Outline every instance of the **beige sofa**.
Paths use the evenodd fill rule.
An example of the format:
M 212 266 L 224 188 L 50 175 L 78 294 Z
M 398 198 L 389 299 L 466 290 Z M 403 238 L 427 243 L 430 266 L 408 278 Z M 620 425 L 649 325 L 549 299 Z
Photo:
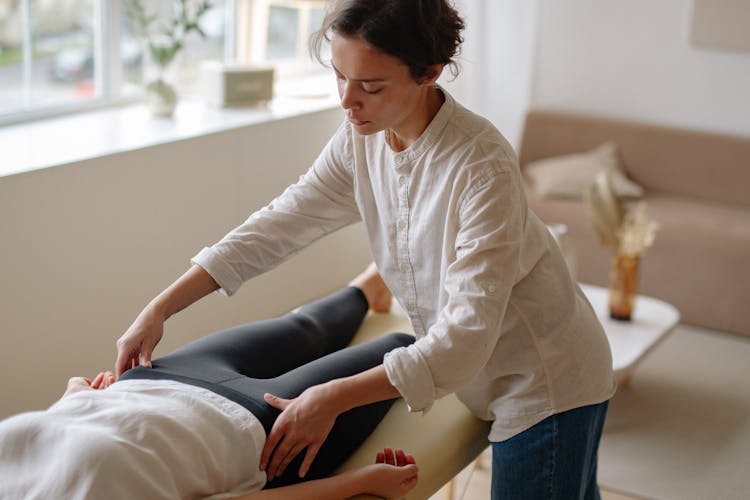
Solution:
M 661 225 L 653 247 L 645 255 L 639 272 L 639 289 L 644 293 L 670 302 L 680 310 L 683 322 L 738 334 L 750 335 L 750 138 L 673 128 L 600 117 L 538 109 L 527 114 L 519 155 L 522 170 L 536 160 L 591 150 L 612 139 L 619 145 L 619 156 L 626 175 L 644 188 L 648 214 Z M 545 222 L 567 224 L 576 254 L 578 279 L 583 282 L 607 285 L 611 252 L 599 244 L 581 199 L 538 197 L 529 185 L 529 205 Z

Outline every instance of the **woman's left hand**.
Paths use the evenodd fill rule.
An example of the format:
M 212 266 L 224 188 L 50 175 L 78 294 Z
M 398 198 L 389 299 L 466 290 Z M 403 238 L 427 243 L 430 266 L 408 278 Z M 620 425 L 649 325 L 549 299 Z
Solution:
M 307 450 L 299 471 L 299 476 L 304 478 L 320 448 L 330 432 L 340 412 L 333 403 L 335 398 L 329 385 L 325 384 L 308 388 L 295 399 L 285 399 L 267 393 L 264 397 L 267 403 L 282 412 L 274 424 L 266 442 L 261 456 L 260 469 L 266 471 L 268 481 L 281 475 L 292 460 L 307 447 Z

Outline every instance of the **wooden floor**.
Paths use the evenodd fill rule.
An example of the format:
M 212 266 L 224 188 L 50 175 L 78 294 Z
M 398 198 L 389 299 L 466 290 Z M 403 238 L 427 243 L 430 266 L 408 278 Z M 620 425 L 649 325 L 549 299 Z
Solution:
M 453 491 L 451 495 L 450 486 L 444 487 L 428 500 L 485 500 L 489 499 L 491 479 L 491 456 L 488 448 L 480 457 L 478 461 L 468 467 L 457 476 L 453 483 Z M 637 497 L 633 497 L 602 489 L 601 494 L 602 500 L 642 500 Z

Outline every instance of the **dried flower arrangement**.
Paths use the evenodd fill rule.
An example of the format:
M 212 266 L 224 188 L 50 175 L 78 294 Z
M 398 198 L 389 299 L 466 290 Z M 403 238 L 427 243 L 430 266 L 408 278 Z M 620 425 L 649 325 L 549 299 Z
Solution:
M 640 258 L 653 243 L 658 229 L 658 223 L 648 218 L 645 213 L 646 203 L 642 201 L 628 207 L 614 191 L 609 172 L 603 171 L 598 173 L 593 183 L 587 188 L 584 195 L 590 218 L 601 243 L 614 252 L 611 269 L 609 307 L 611 317 L 620 320 L 630 320 L 633 311 L 637 288 L 637 276 Z
M 650 219 L 646 216 L 646 203 L 642 201 L 637 202 L 630 207 L 626 206 L 622 199 L 615 194 L 609 172 L 603 171 L 598 173 L 594 181 L 587 189 L 585 193 L 585 199 L 589 214 L 591 220 L 601 243 L 618 255 L 635 256 L 640 256 L 644 254 L 646 249 L 653 244 L 659 226 L 657 222 Z

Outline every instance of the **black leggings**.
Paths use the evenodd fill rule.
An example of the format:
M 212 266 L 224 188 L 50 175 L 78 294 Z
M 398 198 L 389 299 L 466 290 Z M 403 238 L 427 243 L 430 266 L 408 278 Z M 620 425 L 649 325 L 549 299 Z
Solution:
M 348 287 L 279 318 L 241 325 L 206 336 L 179 348 L 170 354 L 153 360 L 151 369 L 137 367 L 124 373 L 120 379 L 169 379 L 209 389 L 245 407 L 258 418 L 268 435 L 280 412 L 266 403 L 262 397 L 266 392 L 285 398 L 294 398 L 310 387 L 333 379 L 350 376 L 381 364 L 385 354 L 395 348 L 408 345 L 415 340 L 410 334 L 394 333 L 363 344 L 347 347 L 369 309 L 364 295 L 358 288 Z M 329 476 L 364 441 L 386 414 L 394 399 L 355 408 L 340 415 L 307 474 L 306 480 Z M 276 487 L 299 482 L 298 472 L 304 453 L 300 453 L 286 469 L 283 475 L 270 482 L 266 487 Z

